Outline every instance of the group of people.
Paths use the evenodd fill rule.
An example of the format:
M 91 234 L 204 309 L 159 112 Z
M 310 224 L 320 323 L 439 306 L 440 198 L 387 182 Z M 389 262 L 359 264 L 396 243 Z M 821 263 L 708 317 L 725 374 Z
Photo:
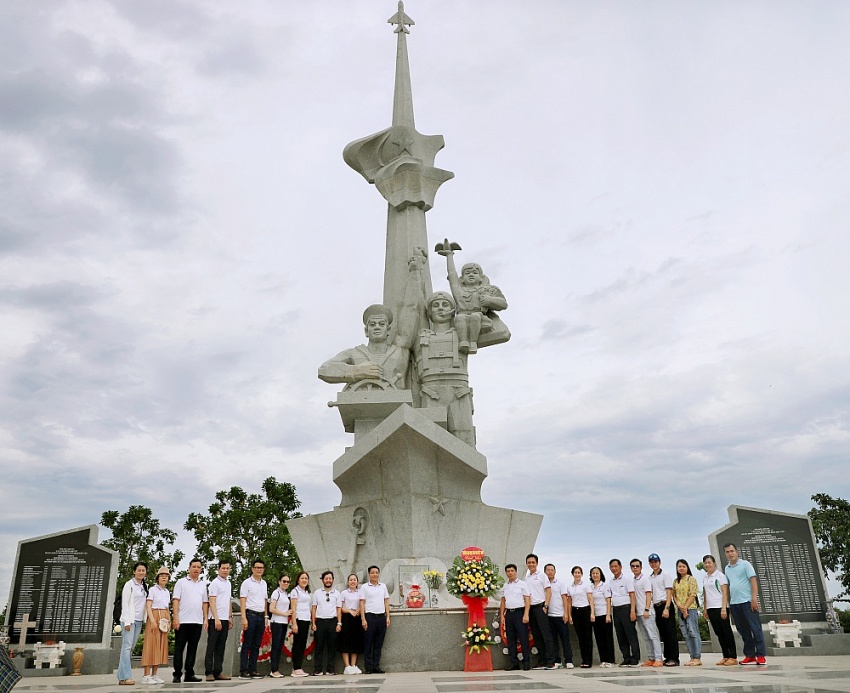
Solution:
M 581 668 L 591 668 L 593 660 L 593 641 L 595 637 L 601 667 L 612 667 L 615 662 L 614 632 L 622 657 L 619 667 L 672 667 L 681 665 L 676 627 L 677 620 L 689 653 L 688 666 L 701 666 L 701 638 L 699 630 L 699 594 L 703 595 L 702 614 L 710 623 L 720 643 L 722 658 L 717 665 L 765 665 L 765 643 L 759 615 L 757 578 L 752 565 L 740 557 L 735 543 L 723 546 L 728 563 L 724 573 L 718 569 L 715 558 L 709 554 L 703 557 L 704 576 L 702 591 L 686 559 L 678 559 L 674 573 L 662 570 L 660 556 L 654 552 L 648 556 L 649 572 L 644 571 L 643 562 L 637 558 L 629 560 L 630 576 L 624 572 L 622 562 L 616 558 L 609 560 L 610 581 L 601 567 L 593 566 L 587 580 L 580 565 L 571 568 L 572 580 L 563 581 L 556 577 L 556 567 L 549 562 L 540 571 L 538 555 L 529 554 L 526 559 L 527 570 L 524 579 L 519 579 L 517 565 L 509 564 L 505 567 L 506 581 L 502 589 L 499 617 L 507 639 L 510 670 L 531 669 L 529 629 L 537 649 L 537 669 L 575 668 L 568 626 L 573 625 L 579 643 Z M 744 658 L 739 662 L 730 616 L 743 640 Z M 642 663 L 638 630 L 642 632 L 650 651 Z
M 277 588 L 270 593 L 264 577 L 265 561 L 258 559 L 252 562 L 252 575 L 239 586 L 239 602 L 243 640 L 240 655 L 240 679 L 264 678 L 256 669 L 264 632 L 269 628 L 272 636 L 270 677 L 281 678 L 280 661 L 288 628 L 292 633 L 292 677 L 308 677 L 302 666 L 309 633 L 314 633 L 314 675 L 334 675 L 337 651 L 341 654 L 347 675 L 364 673 L 357 665 L 359 656 L 363 653 L 365 673 L 384 674 L 380 666 L 383 643 L 390 621 L 389 593 L 376 565 L 368 568 L 369 581 L 361 586 L 355 574 L 348 575 L 346 589 L 341 592 L 334 588 L 335 576 L 330 570 L 321 574 L 321 588 L 311 591 L 309 573 L 299 572 L 292 587 L 289 575 L 279 575 Z M 143 684 L 166 683 L 158 675 L 158 668 L 168 664 L 168 633 L 173 627 L 175 638 L 172 683 L 204 681 L 195 672 L 197 648 L 203 633 L 207 632 L 207 646 L 204 664 L 206 681 L 226 681 L 231 679 L 224 671 L 223 662 L 228 635 L 234 624 L 230 561 L 223 559 L 218 562 L 217 577 L 208 583 L 200 577 L 204 564 L 198 559 L 192 559 L 187 575 L 176 582 L 172 595 L 167 588 L 171 573 L 164 567 L 158 569 L 153 587 L 146 584 L 147 565 L 141 561 L 135 564 L 132 577 L 122 588 L 120 624 L 122 635 L 122 644 L 117 674 L 119 685 L 133 685 L 131 656 L 144 626 L 144 639 L 142 650 Z

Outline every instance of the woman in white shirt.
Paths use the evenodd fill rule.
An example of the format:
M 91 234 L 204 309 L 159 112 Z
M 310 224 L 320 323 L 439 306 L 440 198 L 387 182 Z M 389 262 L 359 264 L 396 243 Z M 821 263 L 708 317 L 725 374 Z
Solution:
M 579 566 L 574 566 L 571 572 L 573 576 L 573 581 L 568 583 L 566 592 L 569 596 L 571 608 L 570 613 L 570 622 L 575 628 L 579 643 L 582 661 L 581 668 L 590 668 L 592 664 L 592 651 L 593 647 L 591 623 L 595 613 L 592 590 L 590 583 L 583 579 L 583 569 Z
M 168 634 L 171 624 L 171 617 L 169 608 L 171 603 L 170 593 L 166 586 L 170 578 L 170 573 L 166 567 L 160 567 L 155 578 L 155 584 L 149 589 L 146 604 L 146 612 L 147 616 L 141 661 L 144 671 L 143 684 L 160 684 L 165 682 L 157 676 L 159 666 L 167 666 L 169 658 L 168 651 Z M 168 625 L 164 632 L 160 627 L 160 621 Z
M 311 620 L 311 599 L 308 573 L 302 571 L 297 575 L 295 588 L 289 593 L 290 603 L 290 608 L 292 615 L 291 628 L 293 635 L 292 660 L 293 670 L 292 677 L 305 677 L 309 675 L 302 668 L 303 658 L 308 636 L 310 632 Z
M 342 628 L 337 641 L 337 649 L 341 654 L 345 668 L 343 673 L 349 675 L 362 673 L 357 664 L 358 654 L 364 651 L 364 633 L 360 619 L 361 597 L 358 577 L 354 574 L 350 574 L 347 580 L 347 589 L 342 592 Z
M 600 667 L 612 667 L 614 660 L 613 621 L 612 620 L 612 596 L 611 587 L 605 584 L 606 579 L 601 567 L 593 567 L 590 572 L 594 607 L 594 615 L 591 619 L 600 659 Z
M 704 555 L 703 560 L 703 566 L 706 574 L 703 579 L 704 595 L 703 615 L 710 623 L 718 639 L 723 657 L 716 665 L 738 666 L 736 644 L 729 616 L 729 589 L 728 580 L 722 571 L 718 570 L 715 559 L 712 555 Z
M 122 590 L 122 607 L 120 619 L 122 641 L 117 674 L 119 685 L 134 685 L 135 681 L 131 678 L 132 670 L 132 652 L 142 631 L 146 616 L 145 612 L 148 587 L 145 581 L 147 570 L 147 564 L 143 562 L 136 562 L 133 569 L 133 577 L 126 582 Z
M 270 626 L 272 638 L 272 647 L 270 655 L 271 663 L 271 670 L 270 677 L 282 679 L 283 675 L 279 670 L 281 654 L 291 613 L 290 608 L 290 601 L 287 591 L 290 585 L 290 577 L 283 573 L 279 578 L 278 586 L 273 592 L 270 598 Z

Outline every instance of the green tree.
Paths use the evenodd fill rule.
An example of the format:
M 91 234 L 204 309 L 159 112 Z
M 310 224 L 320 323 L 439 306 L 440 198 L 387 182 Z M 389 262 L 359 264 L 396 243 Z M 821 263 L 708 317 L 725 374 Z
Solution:
M 184 557 L 184 553 L 178 549 L 168 551 L 177 539 L 177 533 L 167 528 L 161 527 L 159 520 L 153 517 L 152 509 L 139 505 L 133 505 L 124 513 L 114 510 L 103 512 L 100 524 L 112 532 L 111 538 L 100 542 L 105 546 L 119 553 L 119 578 L 116 588 L 117 592 L 133 574 L 133 565 L 140 560 L 147 564 L 151 578 L 159 566 L 164 565 L 174 570 Z
M 845 590 L 837 598 L 847 601 L 846 597 L 850 596 L 850 502 L 824 494 L 816 494 L 810 498 L 818 505 L 807 513 L 811 519 L 814 532 L 819 544 L 818 549 L 824 570 L 834 572 Z
M 183 527 L 193 533 L 198 544 L 197 555 L 207 563 L 208 572 L 211 578 L 219 558 L 229 558 L 232 563 L 232 577 L 234 584 L 238 585 L 251 574 L 251 562 L 256 558 L 262 558 L 266 563 L 266 580 L 271 584 L 276 584 L 278 575 L 285 571 L 292 573 L 300 570 L 300 562 L 285 521 L 302 516 L 297 510 L 301 504 L 297 497 L 294 485 L 286 482 L 280 483 L 270 476 L 262 484 L 263 495 L 251 494 L 236 486 L 217 492 L 207 514 L 191 513 Z

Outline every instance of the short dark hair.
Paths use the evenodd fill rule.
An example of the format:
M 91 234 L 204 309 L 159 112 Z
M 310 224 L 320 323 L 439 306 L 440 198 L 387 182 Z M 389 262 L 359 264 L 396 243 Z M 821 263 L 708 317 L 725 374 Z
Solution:
M 526 562 L 527 562 L 529 558 L 534 558 L 539 564 L 539 558 L 536 554 L 532 553 L 529 553 L 526 557 Z
M 367 576 L 371 571 L 372 569 L 376 569 L 380 574 L 380 568 L 376 565 L 372 565 L 367 568 Z
M 606 577 L 604 571 L 599 566 L 596 566 L 592 567 L 589 573 L 591 576 L 591 581 L 592 579 L 592 574 L 593 570 L 598 570 L 600 574 L 600 582 L 604 582 L 606 581 Z
M 547 563 L 544 567 L 544 572 L 545 570 L 545 569 L 551 566 L 552 567 L 556 570 L 556 566 L 552 563 Z
M 609 562 L 609 567 L 613 564 L 615 563 L 622 567 L 622 563 L 621 563 L 620 559 L 616 558 L 612 558 Z
M 634 558 L 630 560 L 630 567 L 633 563 L 637 563 L 638 565 L 642 567 L 642 563 L 641 559 L 637 558 Z
M 724 550 L 729 547 L 731 546 L 733 548 L 738 552 L 738 548 L 735 543 L 731 542 L 729 542 L 725 544 L 724 543 L 723 548 Z
M 251 565 L 252 569 L 257 563 L 261 564 L 264 569 L 266 565 L 264 560 L 260 558 L 256 558 L 252 561 Z
M 326 576 L 330 575 L 331 577 L 335 577 L 333 572 L 329 570 L 325 570 L 321 575 L 321 580 L 323 581 Z
M 506 571 L 511 568 L 515 570 L 517 570 L 517 568 L 516 564 L 512 563 L 508 563 L 510 564 L 506 564 L 504 569 Z
M 219 568 L 226 564 L 226 565 L 230 565 L 232 564 L 230 559 L 226 558 L 220 558 L 218 562 L 218 566 Z
M 189 564 L 190 568 L 194 563 L 196 563 L 200 564 L 203 568 L 203 562 L 200 558 L 196 557 L 194 557 L 190 560 Z

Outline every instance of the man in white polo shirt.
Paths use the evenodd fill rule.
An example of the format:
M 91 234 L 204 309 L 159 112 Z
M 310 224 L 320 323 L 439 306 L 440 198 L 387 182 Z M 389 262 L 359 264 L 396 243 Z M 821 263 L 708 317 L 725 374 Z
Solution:
M 198 644 L 203 630 L 207 629 L 208 599 L 206 584 L 201 578 L 202 564 L 201 559 L 193 558 L 190 562 L 188 575 L 178 581 L 175 585 L 172 597 L 173 626 L 175 633 L 175 651 L 173 661 L 173 683 L 180 683 L 184 665 L 184 649 L 185 651 L 185 682 L 201 682 L 200 678 L 195 676 L 194 667 Z
M 336 635 L 342 628 L 341 612 L 342 598 L 340 593 L 334 587 L 334 575 L 332 571 L 326 571 L 321 575 L 322 589 L 317 590 L 312 597 L 311 617 L 315 643 L 314 662 L 314 675 L 335 675 L 336 643 Z
M 226 559 L 221 559 L 218 564 L 217 577 L 208 585 L 209 616 L 207 649 L 205 659 L 205 672 L 207 681 L 222 680 L 230 680 L 230 676 L 223 674 L 223 658 L 229 631 L 233 624 L 232 611 L 232 591 L 229 576 L 231 569 L 231 562 Z
M 640 650 L 636 627 L 637 616 L 636 609 L 636 599 L 634 581 L 623 572 L 621 561 L 616 558 L 609 560 L 609 567 L 613 576 L 611 581 L 613 620 L 618 642 L 623 659 L 619 667 L 636 667 L 640 662 Z
M 556 669 L 555 660 L 555 650 L 547 615 L 551 592 L 548 578 L 542 571 L 538 570 L 538 555 L 531 553 L 526 558 L 527 571 L 525 578 L 531 597 L 530 622 L 531 628 L 538 651 L 538 669 Z
M 675 618 L 675 610 L 672 604 L 673 584 L 673 575 L 662 570 L 660 557 L 657 553 L 649 554 L 648 561 L 652 570 L 650 581 L 652 588 L 652 596 L 655 614 L 655 620 L 659 635 L 663 645 L 664 666 L 671 667 L 680 665 L 678 641 Z
M 734 543 L 726 543 L 723 548 L 728 562 L 724 572 L 729 584 L 731 614 L 736 627 L 743 640 L 744 659 L 739 662 L 744 665 L 766 665 L 766 651 L 762 625 L 760 619 L 758 597 L 758 583 L 755 571 L 751 563 L 741 558 Z
M 648 574 L 644 574 L 642 570 L 642 561 L 636 557 L 630 560 L 630 567 L 633 577 L 636 607 L 636 622 L 643 633 L 648 647 L 648 659 L 640 666 L 647 667 L 663 667 L 662 647 L 660 639 L 652 610 L 652 587 Z
M 268 588 L 266 583 L 263 579 L 265 564 L 263 560 L 258 558 L 252 562 L 252 575 L 244 581 L 240 587 L 240 606 L 242 622 L 243 642 L 240 654 L 240 679 L 257 678 L 264 678 L 257 672 L 257 662 L 263 635 L 268 624 L 267 604 L 268 600 Z
M 504 628 L 508 644 L 508 650 L 510 661 L 509 671 L 520 669 L 517 648 L 518 638 L 523 654 L 523 670 L 530 670 L 530 644 L 528 634 L 528 626 L 530 618 L 530 592 L 526 583 L 518 578 L 516 565 L 511 563 L 505 566 L 507 581 L 503 586 L 500 603 L 500 622 Z
M 361 623 L 364 630 L 364 649 L 365 673 L 385 674 L 380 667 L 380 663 L 383 643 L 390 623 L 389 593 L 385 584 L 379 581 L 380 569 L 374 565 L 369 567 L 367 571 L 369 580 L 361 588 Z

